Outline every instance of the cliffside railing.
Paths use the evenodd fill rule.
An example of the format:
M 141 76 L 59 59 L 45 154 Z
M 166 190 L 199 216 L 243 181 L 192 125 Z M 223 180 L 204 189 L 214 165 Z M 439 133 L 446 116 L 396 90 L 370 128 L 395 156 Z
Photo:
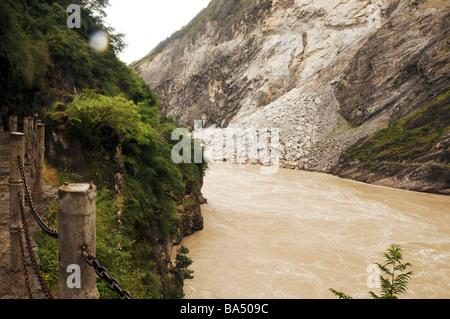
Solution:
M 126 290 L 121 288 L 117 280 L 111 277 L 107 269 L 103 267 L 95 256 L 96 242 L 95 214 L 97 191 L 94 183 L 82 184 L 67 184 L 58 188 L 58 230 L 54 230 L 43 221 L 36 209 L 34 202 L 37 196 L 42 195 L 44 181 L 43 166 L 45 149 L 44 145 L 45 133 L 45 125 L 33 118 L 25 118 L 23 124 L 24 133 L 17 132 L 17 117 L 10 117 L 10 176 L 9 180 L 10 202 L 10 222 L 9 227 L 10 235 L 11 257 L 10 270 L 16 272 L 22 270 L 24 274 L 26 288 L 29 298 L 34 298 L 28 270 L 27 253 L 40 287 L 48 299 L 54 298 L 40 272 L 32 246 L 31 238 L 26 213 L 26 206 L 38 225 L 47 235 L 58 239 L 59 264 L 58 299 L 94 299 L 99 297 L 96 285 L 96 275 L 105 280 L 108 287 L 117 292 L 119 298 L 132 299 L 131 294 Z M 35 178 L 32 191 L 30 190 L 25 171 L 25 165 L 31 165 L 31 176 Z

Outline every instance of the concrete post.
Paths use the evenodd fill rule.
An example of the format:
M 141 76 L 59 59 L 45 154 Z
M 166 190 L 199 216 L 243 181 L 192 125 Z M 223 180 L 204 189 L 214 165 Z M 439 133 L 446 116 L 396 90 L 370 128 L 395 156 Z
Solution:
M 27 152 L 30 160 L 32 159 L 34 155 L 33 148 L 33 122 L 34 122 L 32 117 L 28 117 L 28 124 L 27 128 L 28 128 L 27 132 L 25 132 L 27 141 Z
M 36 160 L 37 164 L 36 177 L 35 189 L 33 191 L 34 194 L 41 194 L 44 182 L 44 166 L 45 144 L 45 124 L 38 123 L 37 128 L 37 142 L 39 150 L 38 158 Z
M 22 194 L 22 204 L 24 204 L 23 199 L 24 191 L 23 180 L 21 179 L 18 161 L 18 156 L 21 156 L 22 162 L 24 161 L 25 139 L 25 135 L 22 133 L 14 132 L 10 132 L 10 176 L 9 180 L 10 202 L 10 221 L 9 226 L 10 234 L 11 262 L 10 271 L 18 271 L 21 267 L 20 248 L 19 244 L 20 228 L 20 210 L 17 196 L 19 192 Z
M 24 117 L 23 122 L 23 132 L 25 135 L 25 157 L 28 161 L 30 158 L 30 154 L 28 152 L 28 141 L 29 143 L 28 134 L 28 118 L 26 117 Z
M 92 187 L 88 184 L 68 184 L 70 185 L 61 186 L 58 191 L 59 202 L 58 207 L 58 230 L 59 252 L 59 270 L 58 299 L 95 299 L 99 297 L 96 285 L 96 274 L 94 268 L 87 264 L 82 254 L 81 247 L 83 244 L 87 244 L 90 254 L 95 257 L 96 247 L 95 209 L 97 192 L 95 186 Z
M 36 154 L 34 153 L 39 151 L 38 129 L 37 131 L 37 129 L 41 122 L 40 120 L 37 120 L 35 124 L 34 123 L 32 138 L 33 142 L 31 143 L 33 144 L 32 149 L 34 154 L 33 156 Z M 37 168 L 38 162 L 36 159 L 31 165 L 31 177 L 35 177 L 37 172 Z
M 10 115 L 9 118 L 9 132 L 17 132 L 17 115 Z

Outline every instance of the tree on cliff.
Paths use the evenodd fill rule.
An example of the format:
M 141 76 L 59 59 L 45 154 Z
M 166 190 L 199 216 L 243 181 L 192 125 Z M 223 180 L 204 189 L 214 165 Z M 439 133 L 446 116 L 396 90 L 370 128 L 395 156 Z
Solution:
M 187 268 L 193 263 L 192 259 L 187 256 L 189 250 L 185 246 L 181 246 L 177 251 L 177 253 L 174 267 L 169 270 L 175 276 L 175 280 L 179 290 L 182 291 L 184 284 L 184 279 L 193 279 L 193 271 Z

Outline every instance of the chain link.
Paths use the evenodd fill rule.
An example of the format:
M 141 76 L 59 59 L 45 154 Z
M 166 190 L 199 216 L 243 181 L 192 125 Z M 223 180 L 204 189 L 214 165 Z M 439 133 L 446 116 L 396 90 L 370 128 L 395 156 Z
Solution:
M 39 154 L 40 153 L 36 153 L 33 158 L 34 159 L 29 160 L 31 161 L 25 162 L 25 166 L 30 166 L 37 158 Z
M 33 295 L 27 267 L 27 263 L 25 253 L 24 245 L 22 235 L 23 229 L 21 228 L 18 235 L 19 235 L 19 243 L 21 255 L 23 270 L 25 280 L 25 284 L 28 293 L 29 299 L 33 299 Z
M 45 294 L 48 299 L 54 299 L 50 291 L 47 286 L 45 281 L 41 275 L 37 261 L 32 247 L 30 238 L 28 230 L 28 224 L 25 217 L 24 208 L 22 203 L 23 199 L 22 194 L 19 192 L 17 196 L 18 198 L 19 207 L 21 215 L 23 229 L 25 236 L 26 243 L 29 256 L 36 276 L 39 282 L 41 288 Z
M 132 299 L 131 294 L 126 290 L 121 288 L 119 283 L 115 278 L 111 277 L 108 270 L 99 263 L 98 259 L 91 255 L 86 244 L 81 246 L 83 256 L 88 264 L 93 267 L 97 275 L 106 282 L 108 288 L 117 292 L 120 299 Z M 58 238 L 58 232 L 54 230 L 44 222 L 36 211 L 33 200 L 30 194 L 25 174 L 21 156 L 18 156 L 18 161 L 20 174 L 24 184 L 25 198 L 33 216 L 42 230 L 52 237 Z M 36 275 L 37 276 L 42 289 L 46 295 L 48 299 L 54 299 L 40 274 L 34 254 L 30 243 L 29 238 L 22 200 L 22 196 L 19 192 L 18 196 L 20 209 L 22 217 L 22 221 L 30 258 L 31 258 Z M 22 240 L 20 240 L 22 256 L 23 260 L 25 277 L 27 288 L 30 298 L 33 298 L 29 281 L 28 272 L 26 269 L 25 255 Z
M 94 268 L 95 271 L 98 276 L 105 281 L 108 288 L 117 292 L 120 299 L 132 299 L 131 294 L 126 290 L 121 288 L 119 282 L 114 278 L 110 276 L 109 271 L 105 267 L 101 266 L 97 258 L 91 255 L 90 254 L 87 245 L 83 244 L 81 247 L 82 253 L 87 263 Z
M 22 179 L 24 184 L 25 196 L 25 198 L 32 214 L 35 219 L 40 227 L 50 236 L 54 238 L 58 238 L 58 231 L 54 230 L 43 221 L 37 212 L 32 198 L 29 191 L 28 185 L 25 174 L 21 156 L 18 156 L 18 161 L 20 173 Z

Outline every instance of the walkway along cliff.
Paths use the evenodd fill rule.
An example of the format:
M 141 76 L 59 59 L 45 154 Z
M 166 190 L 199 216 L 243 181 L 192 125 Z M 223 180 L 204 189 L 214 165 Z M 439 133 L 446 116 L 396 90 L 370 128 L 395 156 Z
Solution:
M 2 253 L 1 266 L 2 280 L 0 290 L 2 298 L 41 298 L 54 299 L 56 295 L 60 299 L 88 299 L 100 297 L 96 285 L 96 275 L 103 280 L 109 289 L 116 292 L 119 298 L 132 298 L 131 293 L 121 286 L 118 280 L 112 276 L 100 261 L 96 257 L 96 232 L 101 236 L 102 232 L 96 230 L 96 224 L 105 227 L 96 218 L 96 203 L 97 191 L 93 182 L 86 184 L 69 184 L 59 187 L 58 195 L 57 230 L 48 225 L 43 216 L 51 214 L 51 206 L 55 201 L 54 189 L 43 182 L 44 160 L 44 135 L 45 125 L 38 122 L 30 126 L 24 125 L 25 133 L 2 133 L 2 147 L 9 156 L 4 158 L 9 162 L 2 161 L 1 169 L 9 168 L 9 190 L 1 200 L 6 200 L 9 193 L 9 207 L 2 206 L 2 216 L 5 215 L 5 223 L 1 233 L 2 243 Z M 172 267 L 170 259 L 172 245 L 178 244 L 182 237 L 202 228 L 202 221 L 199 208 L 191 212 L 196 202 L 191 199 L 194 204 L 180 204 L 177 210 L 181 216 L 178 226 L 170 231 L 169 236 L 161 236 L 158 241 L 161 256 L 159 261 L 161 269 L 168 271 Z M 33 240 L 36 236 L 36 223 L 44 236 L 48 235 L 58 243 L 57 251 L 49 252 L 60 256 L 54 262 L 59 265 L 57 274 L 52 280 L 57 282 L 57 287 L 48 286 L 48 277 L 46 261 L 40 264 L 38 252 Z M 70 271 L 74 265 L 80 267 L 75 274 L 83 274 L 77 281 L 80 289 L 72 289 L 68 286 Z M 25 166 L 36 165 L 37 168 L 30 170 L 35 177 L 31 184 L 25 170 Z M 116 198 L 121 196 L 124 191 L 117 184 L 113 188 Z M 33 145 L 31 153 L 27 153 L 27 141 L 31 141 Z M 118 225 L 122 225 L 122 212 L 116 216 Z M 182 294 L 182 285 L 177 284 L 178 294 Z M 30 258 L 34 276 L 30 271 L 28 258 Z M 142 290 L 146 291 L 145 283 L 141 282 Z M 162 234 L 155 229 L 154 237 Z M 169 271 L 164 280 L 169 281 Z M 137 293 L 138 297 L 150 297 Z M 28 123 L 28 118 L 24 118 L 24 123 Z M 195 186 L 190 184 L 191 192 Z M 161 290 L 162 295 L 169 293 Z M 5 233 L 9 228 L 9 236 Z M 120 244 L 116 249 L 121 250 Z M 9 213 L 3 212 L 7 208 Z M 23 271 L 23 278 L 19 275 Z M 32 191 L 29 185 L 33 185 Z M 113 272 L 117 273 L 113 266 Z M 10 125 L 14 129 L 18 128 Z
M 117 57 L 125 45 L 123 37 L 108 27 L 97 17 L 103 14 L 108 2 L 95 0 L 96 5 L 88 8 L 81 7 L 82 28 L 70 28 L 66 23 L 68 16 L 66 8 L 72 3 L 64 0 L 47 1 L 37 0 L 31 4 L 13 0 L 0 1 L 1 22 L 0 39 L 2 46 L 0 53 L 0 125 L 1 131 L 23 131 L 23 119 L 36 113 L 45 125 L 45 139 L 44 188 L 51 185 L 53 199 L 45 207 L 35 206 L 38 212 L 52 229 L 57 229 L 58 223 L 57 216 L 56 189 L 66 183 L 93 183 L 97 188 L 96 212 L 97 242 L 96 256 L 104 267 L 136 298 L 180 298 L 183 294 L 171 271 L 170 250 L 182 237 L 203 227 L 200 205 L 201 188 L 204 169 L 202 165 L 190 164 L 177 165 L 170 159 L 170 151 L 173 145 L 169 134 L 180 125 L 160 110 L 158 98 L 151 88 Z M 37 256 L 40 268 L 51 292 L 56 296 L 58 273 L 57 265 L 58 257 L 57 240 L 44 235 L 38 228 L 32 237 L 37 241 Z M 96 50 L 89 45 L 89 38 L 99 30 L 108 30 L 110 39 L 109 46 L 103 50 Z M 118 298 L 103 281 L 98 281 L 98 290 L 101 298 Z M 1 204 L 9 197 L 7 185 L 2 185 Z M 2 227 L 8 227 L 7 212 L 1 210 Z M 9 167 L 1 170 L 2 182 L 8 181 Z M 17 115 L 17 128 L 11 128 L 8 118 Z M 2 236 L 1 247 L 6 247 L 7 236 Z M 2 137 L 2 143 L 10 142 L 7 135 Z M 3 297 L 11 296 L 8 286 Z M 8 161 L 2 152 L 1 159 Z

